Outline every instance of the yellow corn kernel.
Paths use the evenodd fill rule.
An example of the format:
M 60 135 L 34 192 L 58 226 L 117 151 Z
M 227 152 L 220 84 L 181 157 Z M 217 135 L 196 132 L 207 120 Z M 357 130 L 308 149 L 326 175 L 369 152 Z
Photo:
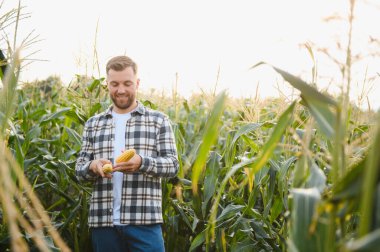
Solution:
M 102 168 L 104 173 L 111 173 L 113 169 L 111 164 L 104 164 Z
M 124 151 L 121 155 L 117 157 L 116 162 L 117 163 L 126 162 L 130 160 L 135 154 L 136 153 L 134 149 L 130 149 L 125 151 Z

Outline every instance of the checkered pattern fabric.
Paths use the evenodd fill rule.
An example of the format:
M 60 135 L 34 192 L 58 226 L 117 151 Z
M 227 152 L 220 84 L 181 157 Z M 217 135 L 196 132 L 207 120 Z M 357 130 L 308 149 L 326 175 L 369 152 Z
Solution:
M 126 125 L 126 149 L 134 148 L 142 158 L 142 164 L 138 172 L 128 174 L 124 174 L 122 192 L 122 197 L 120 223 L 125 224 L 145 225 L 163 222 L 162 215 L 162 201 L 161 178 L 175 176 L 179 167 L 174 136 L 169 120 L 165 114 L 145 107 L 139 102 L 137 107 L 131 114 L 131 118 Z M 82 147 L 76 165 L 76 176 L 81 180 L 88 180 L 93 181 L 93 190 L 90 204 L 89 219 L 89 227 L 96 227 L 113 226 L 113 186 L 112 179 L 102 178 L 92 173 L 89 169 L 91 161 L 97 159 L 109 159 L 113 164 L 114 126 L 112 112 L 112 106 L 105 111 L 91 118 L 85 124 L 82 141 Z

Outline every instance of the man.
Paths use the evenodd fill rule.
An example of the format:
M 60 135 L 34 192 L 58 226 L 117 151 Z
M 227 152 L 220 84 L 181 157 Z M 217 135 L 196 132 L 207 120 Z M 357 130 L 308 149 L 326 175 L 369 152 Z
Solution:
M 137 65 L 128 56 L 118 56 L 109 60 L 106 67 L 107 85 L 110 97 L 113 103 L 107 110 L 89 119 L 84 126 L 82 147 L 76 165 L 76 174 L 79 179 L 93 181 L 93 190 L 90 204 L 89 223 L 91 230 L 94 251 L 164 251 L 164 246 L 161 227 L 162 219 L 162 204 L 161 177 L 174 177 L 178 170 L 177 152 L 173 132 L 168 118 L 163 113 L 146 108 L 135 98 L 140 82 L 137 73 Z M 116 158 L 126 149 L 136 149 L 136 154 L 127 162 L 115 163 Z M 113 164 L 113 174 L 105 174 L 102 169 L 103 165 L 109 163 Z

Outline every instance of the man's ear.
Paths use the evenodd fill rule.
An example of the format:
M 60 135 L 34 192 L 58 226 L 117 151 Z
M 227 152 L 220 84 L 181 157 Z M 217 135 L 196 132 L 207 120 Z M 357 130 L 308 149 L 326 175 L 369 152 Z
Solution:
M 136 82 L 136 87 L 138 90 L 140 82 L 140 81 L 139 77 Z

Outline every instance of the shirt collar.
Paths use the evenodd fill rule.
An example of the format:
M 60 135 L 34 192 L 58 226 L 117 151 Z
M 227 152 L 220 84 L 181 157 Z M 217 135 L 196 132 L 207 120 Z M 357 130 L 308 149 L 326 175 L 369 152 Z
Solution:
M 137 101 L 137 105 L 138 104 L 136 108 L 132 111 L 131 110 L 131 115 L 135 115 L 137 113 L 142 115 L 146 113 L 145 112 L 146 108 L 145 107 L 141 102 Z M 113 105 L 112 103 L 107 109 L 105 112 L 105 115 L 108 117 L 112 117 L 112 113 Z

